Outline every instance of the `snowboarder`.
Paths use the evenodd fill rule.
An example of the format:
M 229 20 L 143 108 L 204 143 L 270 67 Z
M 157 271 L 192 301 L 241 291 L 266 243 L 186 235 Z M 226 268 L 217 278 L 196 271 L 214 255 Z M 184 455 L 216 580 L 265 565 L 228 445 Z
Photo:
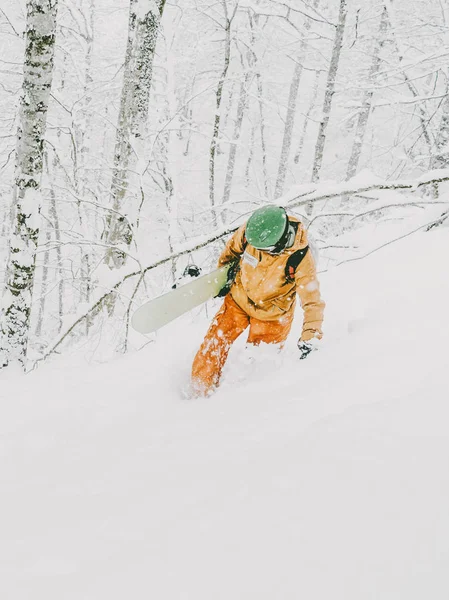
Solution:
M 302 334 L 298 344 L 301 358 L 306 358 L 313 349 L 313 341 L 322 337 L 322 323 L 325 304 L 321 299 L 314 258 L 308 246 L 307 232 L 299 220 L 288 215 L 282 207 L 269 205 L 256 210 L 245 224 L 239 228 L 229 240 L 219 259 L 218 265 L 222 266 L 230 262 L 238 264 L 237 273 L 223 304 L 214 319 L 194 360 L 192 370 L 192 390 L 196 396 L 208 396 L 219 385 L 220 377 L 232 343 L 249 327 L 248 343 L 255 345 L 262 343 L 283 345 L 290 331 L 294 315 L 297 292 L 300 298 L 304 314 Z

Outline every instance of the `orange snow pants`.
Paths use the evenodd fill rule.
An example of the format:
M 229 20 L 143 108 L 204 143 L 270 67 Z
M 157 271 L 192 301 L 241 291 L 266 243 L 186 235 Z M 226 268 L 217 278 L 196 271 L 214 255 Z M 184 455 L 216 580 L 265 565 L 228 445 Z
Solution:
M 194 360 L 192 370 L 192 386 L 195 393 L 199 395 L 206 395 L 218 386 L 223 368 L 232 344 L 245 330 L 249 325 L 248 343 L 255 345 L 262 343 L 283 345 L 290 331 L 294 314 L 294 309 L 290 310 L 277 320 L 271 321 L 263 321 L 251 317 L 236 304 L 229 293 L 225 298 L 223 305 L 216 315 Z

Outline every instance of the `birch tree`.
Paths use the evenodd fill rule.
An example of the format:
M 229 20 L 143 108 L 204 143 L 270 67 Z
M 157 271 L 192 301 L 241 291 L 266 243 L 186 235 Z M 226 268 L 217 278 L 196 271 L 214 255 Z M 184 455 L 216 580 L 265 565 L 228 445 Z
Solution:
M 131 193 L 140 187 L 140 178 L 144 170 L 144 144 L 146 136 L 150 93 L 152 78 L 153 64 L 160 27 L 160 22 L 165 6 L 165 0 L 130 0 L 128 38 L 125 58 L 123 83 L 116 136 L 111 192 L 111 203 L 113 210 L 106 222 L 105 241 L 112 246 L 122 245 L 129 248 L 133 235 L 132 227 L 133 221 L 133 213 Z M 118 268 L 125 263 L 126 253 L 116 249 L 109 249 L 106 255 L 106 262 L 113 268 Z
M 30 319 L 36 256 L 39 232 L 39 219 L 41 204 L 41 180 L 43 168 L 44 141 L 53 71 L 57 6 L 57 0 L 28 0 L 27 8 L 26 42 L 22 91 L 19 113 L 19 122 L 16 151 L 15 203 L 14 210 L 13 229 L 10 235 L 9 252 L 2 305 L 0 355 L 0 366 L 5 366 L 11 362 L 19 362 L 25 367 L 28 336 L 30 329 Z

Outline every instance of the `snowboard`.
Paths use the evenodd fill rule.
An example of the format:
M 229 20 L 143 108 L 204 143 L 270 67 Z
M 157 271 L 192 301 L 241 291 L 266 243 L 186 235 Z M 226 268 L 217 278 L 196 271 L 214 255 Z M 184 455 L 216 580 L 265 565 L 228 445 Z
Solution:
M 212 298 L 218 296 L 223 289 L 228 283 L 228 272 L 231 266 L 228 264 L 208 274 L 200 276 L 189 282 L 147 302 L 137 309 L 132 316 L 131 325 L 137 331 L 143 334 L 148 334 L 154 332 L 175 319 Z

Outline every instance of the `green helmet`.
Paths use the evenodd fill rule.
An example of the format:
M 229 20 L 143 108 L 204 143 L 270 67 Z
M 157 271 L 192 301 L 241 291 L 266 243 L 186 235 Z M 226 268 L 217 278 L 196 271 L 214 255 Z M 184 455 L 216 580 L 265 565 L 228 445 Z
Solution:
M 245 232 L 246 238 L 249 244 L 258 249 L 263 250 L 273 248 L 278 244 L 285 234 L 288 228 L 288 218 L 285 210 L 281 207 L 270 205 L 258 209 L 252 214 L 247 223 Z

